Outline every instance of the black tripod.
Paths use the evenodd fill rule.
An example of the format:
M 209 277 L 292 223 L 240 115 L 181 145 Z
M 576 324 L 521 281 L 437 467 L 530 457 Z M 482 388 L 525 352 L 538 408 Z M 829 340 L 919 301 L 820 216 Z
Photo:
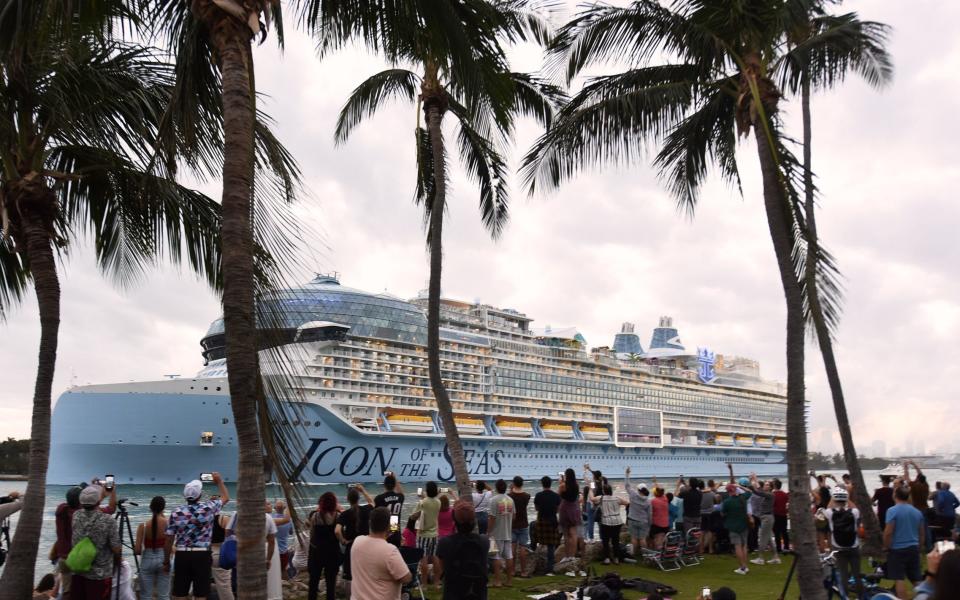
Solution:
M 123 499 L 118 500 L 115 518 L 118 522 L 119 538 L 122 559 L 123 548 L 126 547 L 130 549 L 133 556 L 136 567 L 136 573 L 139 574 L 139 560 L 134 550 L 135 538 L 133 534 L 127 509 L 124 504 L 135 506 L 139 505 L 123 497 Z M 121 587 L 122 561 L 118 560 L 116 564 L 116 587 L 115 598 L 119 600 Z M 124 542 L 124 531 L 126 531 L 129 542 Z

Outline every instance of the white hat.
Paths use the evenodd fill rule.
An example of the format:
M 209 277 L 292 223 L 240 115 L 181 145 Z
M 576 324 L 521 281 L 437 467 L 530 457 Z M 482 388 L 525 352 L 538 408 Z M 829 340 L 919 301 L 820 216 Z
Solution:
M 202 482 L 198 480 L 193 480 L 184 486 L 184 497 L 189 500 L 192 499 L 199 499 L 202 493 Z
M 100 503 L 103 495 L 103 489 L 98 485 L 91 485 L 84 488 L 81 492 L 79 498 L 81 506 L 95 506 Z

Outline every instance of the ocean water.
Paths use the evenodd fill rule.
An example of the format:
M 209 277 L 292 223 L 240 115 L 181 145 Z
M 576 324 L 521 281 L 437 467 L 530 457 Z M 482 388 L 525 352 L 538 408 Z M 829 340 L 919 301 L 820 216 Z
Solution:
M 150 517 L 149 504 L 154 495 L 164 496 L 167 501 L 167 512 L 182 502 L 183 487 L 179 485 L 119 485 L 117 489 L 119 498 L 125 498 L 132 529 L 135 535 L 137 525 Z M 47 486 L 46 507 L 36 571 L 36 579 L 52 570 L 52 565 L 46 557 L 56 538 L 54 518 L 56 508 L 64 499 L 69 486 Z M 304 489 L 304 498 L 308 505 L 301 508 L 307 509 L 315 504 L 319 495 L 330 490 L 337 495 L 342 504 L 346 504 L 347 484 L 310 486 Z M 924 471 L 931 486 L 937 481 L 948 481 L 953 489 L 960 489 L 960 471 L 931 469 Z M 403 482 L 403 490 L 405 494 L 404 516 L 412 511 L 417 501 L 416 492 L 423 483 Z M 0 482 L 0 495 L 4 495 L 13 490 L 24 491 L 25 482 Z M 866 485 L 871 489 L 879 485 L 878 471 L 864 471 Z M 272 485 L 267 488 L 267 499 L 272 501 L 283 497 L 279 486 Z M 540 489 L 539 482 L 526 482 L 525 490 L 532 494 Z M 370 485 L 367 490 L 374 497 L 383 490 L 380 486 Z M 214 493 L 215 487 L 211 484 L 205 484 L 205 494 Z M 673 481 L 662 479 L 660 483 L 669 489 L 674 485 Z M 17 515 L 10 520 L 12 538 L 16 525 Z M 232 502 L 225 507 L 225 512 L 234 512 L 236 505 Z M 124 549 L 124 557 L 131 560 L 132 550 Z M 235 495 L 235 485 L 227 485 L 231 495 Z M 528 511 L 533 514 L 532 501 Z M 832 471 L 838 478 L 840 471 Z M 642 477 L 638 476 L 636 480 L 641 481 Z M 405 522 L 402 516 L 401 523 Z

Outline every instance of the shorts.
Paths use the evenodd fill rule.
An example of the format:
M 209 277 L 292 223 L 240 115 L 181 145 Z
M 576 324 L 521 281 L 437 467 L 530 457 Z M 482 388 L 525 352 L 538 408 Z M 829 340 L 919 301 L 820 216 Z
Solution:
M 530 546 L 530 527 L 519 529 L 514 529 L 512 532 L 512 542 L 521 546 Z
M 112 578 L 108 577 L 100 580 L 88 579 L 80 575 L 75 574 L 68 578 L 71 582 L 70 586 L 72 597 L 87 599 L 106 599 L 111 597 L 112 583 Z
M 650 535 L 654 535 L 664 534 L 669 531 L 669 527 L 663 527 L 655 525 L 650 525 Z
M 433 557 L 436 553 L 437 537 L 423 537 L 417 536 L 417 548 L 422 549 L 424 557 Z
M 747 546 L 748 530 L 744 530 L 742 531 L 728 531 L 728 534 L 731 545 L 737 546 L 738 545 L 743 546 Z
M 627 526 L 629 534 L 632 538 L 636 538 L 642 540 L 646 539 L 649 536 L 651 528 L 649 523 L 642 523 L 639 521 L 627 518 Z
M 682 526 L 684 531 L 694 528 L 701 528 L 701 517 L 699 516 L 694 517 L 684 516 L 682 519 Z
M 495 540 L 497 551 L 490 557 L 494 560 L 509 560 L 513 558 L 513 550 L 511 540 Z
M 918 545 L 901 549 L 892 549 L 888 552 L 886 567 L 886 578 L 894 581 L 907 579 L 913 582 L 917 582 L 921 580 L 920 561 L 920 554 Z
M 207 597 L 209 593 L 212 568 L 212 553 L 208 550 L 204 551 L 176 552 L 173 561 L 173 581 L 171 591 L 171 596 L 184 597 L 190 595 L 191 585 L 193 596 L 198 597 Z

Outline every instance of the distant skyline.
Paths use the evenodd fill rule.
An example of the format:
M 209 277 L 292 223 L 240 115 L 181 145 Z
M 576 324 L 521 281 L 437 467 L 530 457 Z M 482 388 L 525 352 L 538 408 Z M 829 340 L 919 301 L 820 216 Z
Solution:
M 960 39 L 952 29 L 960 17 L 960 3 L 858 1 L 838 7 L 894 26 L 891 47 L 896 69 L 894 83 L 878 93 L 853 76 L 840 89 L 813 98 L 814 169 L 822 196 L 817 220 L 823 241 L 837 258 L 846 287 L 836 349 L 858 451 L 869 455 L 879 441 L 891 453 L 908 447 L 957 451 L 953 426 L 960 418 L 955 388 L 960 368 L 952 353 L 960 333 L 960 245 L 953 242 L 960 217 L 960 175 L 955 156 L 960 130 Z M 517 178 L 512 179 L 511 219 L 500 241 L 492 243 L 479 224 L 476 192 L 459 169 L 452 174 L 445 246 L 444 295 L 519 309 L 535 319 L 534 326 L 577 326 L 592 346 L 610 345 L 623 320 L 635 323 L 645 347 L 660 315 L 672 315 L 685 345 L 758 359 L 764 377 L 785 381 L 783 300 L 762 204 L 755 151 L 747 141 L 740 152 L 744 196 L 714 179 L 706 186 L 694 219 L 679 214 L 647 161 L 616 169 L 585 172 L 553 195 L 527 199 Z M 413 107 L 398 103 L 359 128 L 348 144 L 333 146 L 335 117 L 350 90 L 384 64 L 359 49 L 316 59 L 313 42 L 294 30 L 291 18 L 282 58 L 272 39 L 254 50 L 262 108 L 276 119 L 278 133 L 302 165 L 309 194 L 296 210 L 302 222 L 317 233 L 301 254 L 299 278 L 307 279 L 313 271 L 340 271 L 344 285 L 411 298 L 426 286 L 428 267 L 419 209 L 414 204 Z M 88 244 L 75 247 L 62 262 L 62 321 L 54 398 L 71 384 L 160 378 L 172 372 L 190 376 L 201 367 L 199 339 L 220 310 L 218 299 L 201 283 L 166 266 L 155 269 L 141 284 L 122 290 L 100 276 Z M 5 383 L 0 390 L 0 436 L 28 437 L 39 329 L 33 296 L 0 324 Z M 810 449 L 834 454 L 841 445 L 817 346 L 807 345 L 807 383 L 811 412 Z M 524 46 L 513 53 L 515 69 L 528 70 L 540 66 L 539 51 Z M 538 133 L 531 122 L 521 125 L 512 158 L 514 166 Z M 799 139 L 799 105 L 789 98 L 782 106 L 789 133 Z M 219 188 L 211 183 L 201 189 L 219 199 Z

